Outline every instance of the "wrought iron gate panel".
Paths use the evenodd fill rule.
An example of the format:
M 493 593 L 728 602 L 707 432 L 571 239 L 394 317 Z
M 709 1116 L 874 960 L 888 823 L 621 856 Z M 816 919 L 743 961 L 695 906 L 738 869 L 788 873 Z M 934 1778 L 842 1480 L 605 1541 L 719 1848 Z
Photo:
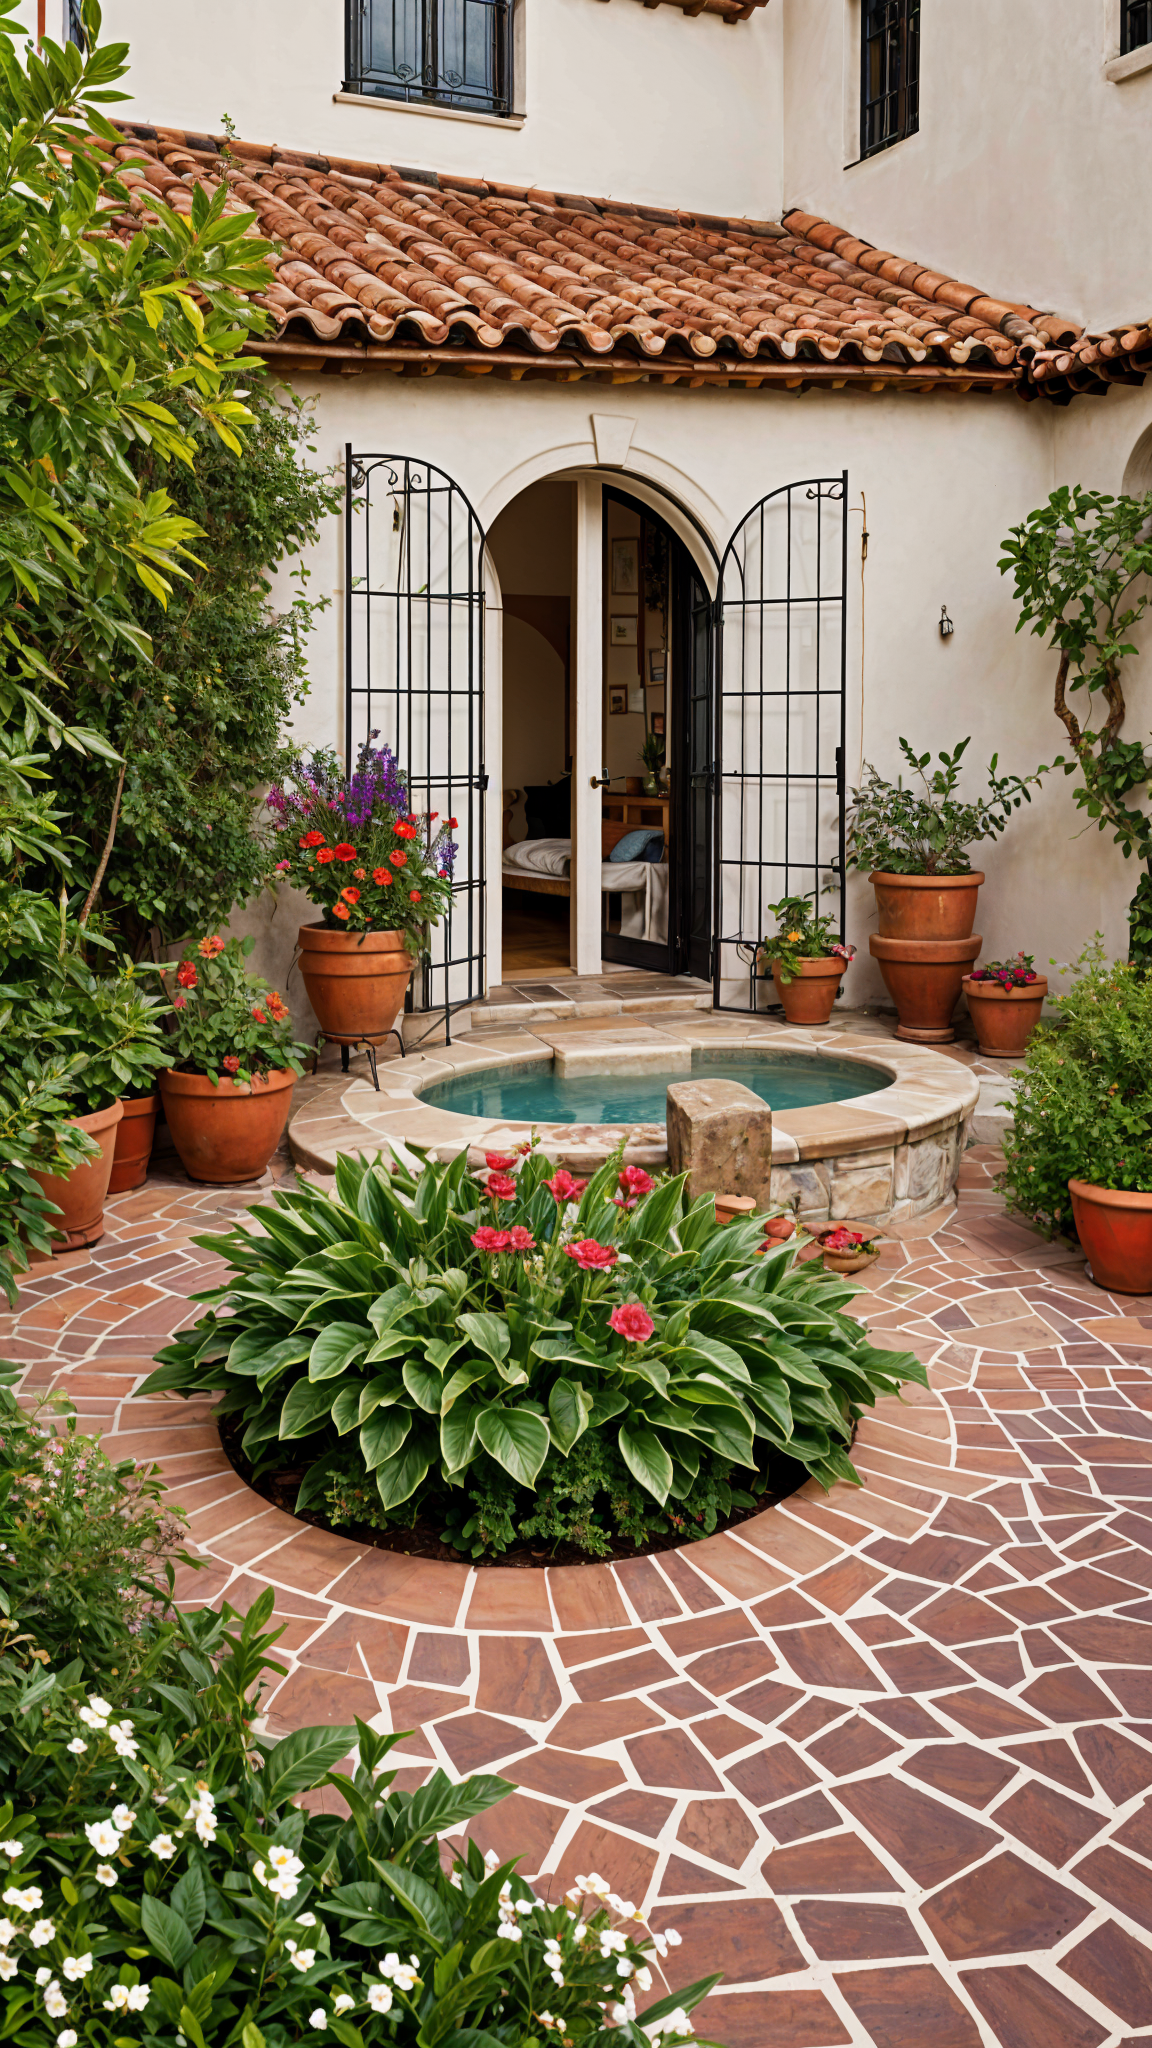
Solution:
M 830 883 L 838 899 L 843 938 L 845 680 L 845 600 L 847 557 L 847 471 L 838 477 L 800 481 L 769 494 L 750 510 L 730 539 L 721 563 L 715 606 L 716 660 L 715 746 L 716 765 L 713 982 L 716 1007 L 753 1010 L 757 1007 L 756 946 L 767 930 L 767 905 L 787 894 L 824 894 Z M 746 1000 L 734 1001 L 734 983 L 746 990 Z
M 345 657 L 347 758 L 351 767 L 362 743 L 374 735 L 391 747 L 407 780 L 413 810 L 455 819 L 457 849 L 449 914 L 429 935 L 429 949 L 418 971 L 420 1009 L 451 1011 L 483 996 L 485 954 L 484 771 L 484 531 L 468 499 L 451 478 L 432 465 L 403 456 L 357 453 L 346 445 Z

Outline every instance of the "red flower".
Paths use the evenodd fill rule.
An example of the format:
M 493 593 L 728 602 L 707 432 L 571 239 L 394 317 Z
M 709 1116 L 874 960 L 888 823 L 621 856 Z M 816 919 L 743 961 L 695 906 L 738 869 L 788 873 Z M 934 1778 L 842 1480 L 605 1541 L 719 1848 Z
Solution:
M 414 889 L 409 891 L 409 897 L 412 902 L 418 902 L 422 900 L 421 892 Z
M 222 1067 L 230 1074 L 234 1075 L 239 1071 L 240 1063 L 239 1057 L 235 1055 L 230 1055 L 223 1058 L 221 1062 Z
M 330 864 L 336 857 L 334 851 L 330 848 L 326 846 L 322 846 L 316 857 L 318 862 L 322 864 Z
M 303 848 L 310 848 L 324 845 L 324 834 L 317 830 L 311 830 L 300 838 L 299 845 Z
M 253 1008 L 251 1013 L 254 1020 L 261 1024 L 266 1024 L 268 1021 L 267 1015 L 263 1009 L 258 1006 Z
M 447 871 L 443 869 L 437 870 L 437 876 L 439 879 L 443 879 L 447 878 Z
M 618 1305 L 612 1312 L 609 1318 L 610 1327 L 629 1342 L 642 1343 L 652 1336 L 655 1326 L 649 1313 L 637 1302 Z
M 287 872 L 290 867 L 290 862 L 286 860 L 275 863 L 275 872 Z
M 354 871 L 354 875 L 356 879 L 361 880 L 366 879 L 366 870 L 361 867 L 357 867 Z
M 186 1006 L 187 1000 L 186 996 L 182 994 L 176 994 L 173 998 L 173 1009 L 180 1010 Z
M 452 830 L 457 829 L 458 821 L 454 815 L 446 820 L 447 829 Z
M 183 961 L 178 968 L 176 978 L 178 986 L 185 989 L 197 986 L 198 982 L 197 970 L 191 961 Z
M 568 1255 L 586 1272 L 610 1269 L 618 1260 L 619 1254 L 614 1247 L 602 1245 L 589 1237 L 569 1245 L 565 1248 Z
M 863 1232 L 853 1231 L 842 1225 L 823 1234 L 819 1240 L 823 1248 L 834 1252 L 849 1253 L 856 1251 L 870 1241 Z
M 487 1183 L 487 1193 L 497 1200 L 505 1200 L 512 1199 L 516 1193 L 516 1183 L 510 1176 L 503 1174 L 490 1173 Z
M 380 886 L 392 884 L 393 876 L 387 868 L 380 867 L 373 870 L 373 882 Z
M 397 837 L 410 840 L 418 836 L 418 827 L 416 823 L 410 822 L 398 822 L 394 827 L 394 832 Z
M 437 811 L 433 811 L 428 814 L 428 820 L 429 824 L 437 819 L 440 815 Z
M 277 991 L 272 991 L 266 999 L 267 1007 L 274 1021 L 279 1022 L 284 1021 L 289 1015 L 289 1010 Z
M 640 1196 L 651 1192 L 654 1186 L 652 1178 L 640 1168 L 633 1166 L 628 1166 L 620 1173 L 618 1184 L 622 1192 L 611 1198 L 615 1204 L 627 1210 L 634 1210 Z
M 518 1252 L 524 1252 L 535 1248 L 536 1242 L 529 1231 L 524 1226 L 514 1226 L 507 1234 L 510 1241 L 510 1248 Z
M 485 1157 L 485 1163 L 490 1172 L 501 1173 L 507 1173 L 514 1166 L 517 1155 L 497 1152 L 486 1152 Z
M 580 1199 L 587 1185 L 587 1180 L 575 1180 L 566 1169 L 559 1169 L 552 1180 L 543 1182 L 559 1205 Z
M 398 849 L 392 851 L 389 857 L 391 864 L 397 868 L 401 868 L 407 864 L 408 855 L 402 850 Z
M 333 915 L 345 922 L 350 917 L 351 913 L 347 905 L 338 901 L 333 907 Z
M 472 1236 L 471 1241 L 476 1248 L 482 1252 L 490 1254 L 497 1254 L 509 1248 L 512 1242 L 512 1234 L 507 1231 L 500 1231 L 488 1226 L 481 1226 Z
M 360 890 L 354 887 L 346 887 L 341 892 L 341 897 L 343 901 L 349 904 L 356 904 L 360 899 Z
M 354 846 L 346 842 L 339 842 L 334 850 L 335 857 L 343 862 L 357 859 L 357 851 Z
M 198 943 L 198 951 L 203 958 L 212 958 L 224 950 L 226 941 L 218 935 L 204 938 Z

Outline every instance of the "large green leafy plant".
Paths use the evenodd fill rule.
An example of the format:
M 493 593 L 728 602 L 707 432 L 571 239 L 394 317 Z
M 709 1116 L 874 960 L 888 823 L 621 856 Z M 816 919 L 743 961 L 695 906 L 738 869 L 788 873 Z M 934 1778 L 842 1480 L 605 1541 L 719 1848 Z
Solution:
M 1064 485 L 1008 534 L 999 566 L 1002 574 L 1012 573 L 1019 614 L 1017 632 L 1027 625 L 1059 654 L 1053 707 L 1067 734 L 1071 750 L 1051 765 L 1080 776 L 1074 799 L 1101 831 L 1110 831 L 1126 860 L 1134 855 L 1143 868 L 1129 907 L 1132 956 L 1145 967 L 1152 966 L 1152 823 L 1145 809 L 1128 800 L 1148 789 L 1149 763 L 1144 742 L 1121 738 L 1126 712 L 1121 666 L 1138 652 L 1133 636 L 1149 607 L 1152 570 L 1152 495 L 1119 497 Z M 1069 699 L 1076 691 L 1083 692 L 1079 714 Z
M 1014 1120 L 1003 1139 L 1006 1165 L 1002 1181 L 1012 1206 L 1049 1232 L 1074 1230 L 1067 1181 L 1072 1177 L 1103 1187 L 1152 1193 L 1152 1069 L 1148 1060 L 1152 1038 L 1152 977 L 1130 962 L 1109 962 L 1098 940 L 1083 957 L 1069 993 L 1052 997 L 1061 1014 L 1058 1025 L 1038 1025 L 1029 1041 L 1027 1065 L 1018 1076 L 1012 1107 Z
M 916 875 L 958 875 L 972 871 L 967 846 L 1002 834 L 1022 801 L 1031 801 L 1030 786 L 1040 780 L 1039 774 L 1024 778 L 998 773 L 998 756 L 993 754 L 988 771 L 988 795 L 969 802 L 957 795 L 963 757 L 971 740 L 961 740 L 951 752 L 939 752 L 939 767 L 931 768 L 931 752 L 918 754 L 905 738 L 899 739 L 900 750 L 920 786 L 906 786 L 901 775 L 894 784 L 865 762 L 863 786 L 853 790 L 848 811 L 847 862 L 858 871 Z
M 782 1452 L 827 1484 L 856 1477 L 847 1450 L 861 1408 L 924 1370 L 912 1355 L 879 1350 L 843 1311 L 855 1290 L 765 1237 L 762 1218 L 719 1228 L 711 1196 L 686 1206 L 683 1175 L 655 1186 L 645 1173 L 611 1159 L 586 1186 L 533 1152 L 512 1176 L 513 1158 L 489 1154 L 486 1186 L 470 1176 L 464 1153 L 447 1166 L 427 1159 L 419 1172 L 340 1158 L 332 1196 L 310 1189 L 280 1195 L 243 1229 L 200 1241 L 227 1260 L 234 1277 L 207 1298 L 217 1305 L 161 1355 L 147 1390 L 224 1391 L 223 1411 L 244 1422 L 243 1448 L 258 1466 L 282 1462 L 281 1444 L 305 1442 L 313 1462 L 298 1504 L 318 1499 L 336 1473 L 372 1474 L 384 1511 L 455 1499 L 463 1508 L 496 1482 L 521 1488 L 527 1509 L 590 1440 L 609 1447 L 653 1504 L 688 1503 L 714 1458 L 752 1478 Z

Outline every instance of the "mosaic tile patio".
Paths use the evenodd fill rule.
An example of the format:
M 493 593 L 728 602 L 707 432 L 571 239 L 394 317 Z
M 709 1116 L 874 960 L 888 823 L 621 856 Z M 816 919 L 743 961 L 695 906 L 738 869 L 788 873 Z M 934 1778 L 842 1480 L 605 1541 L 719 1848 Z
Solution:
M 997 1155 L 980 1146 L 962 1164 L 960 1208 L 933 1236 L 893 1235 L 860 1310 L 881 1342 L 911 1346 L 930 1366 L 931 1391 L 884 1403 L 861 1427 L 856 1454 L 863 1489 L 805 1490 L 736 1531 L 655 1559 L 543 1573 L 480 1571 L 378 1553 L 303 1526 L 250 1493 L 223 1457 L 207 1405 L 133 1398 L 154 1349 L 185 1320 L 188 1294 L 211 1281 L 216 1263 L 190 1241 L 264 1192 L 197 1189 L 171 1170 L 112 1206 L 104 1242 L 37 1271 L 0 1334 L 0 1351 L 27 1365 L 30 1387 L 64 1387 L 112 1450 L 159 1461 L 209 1565 L 182 1578 L 181 1597 L 249 1603 L 266 1583 L 276 1585 L 291 1667 L 269 1706 L 273 1729 L 360 1715 L 404 1730 L 405 1783 L 416 1784 L 436 1760 L 454 1772 L 498 1768 L 519 1790 L 473 1831 L 555 1885 L 593 1867 L 682 1933 L 681 1979 L 724 1968 L 707 2023 L 732 2048 L 921 2048 L 1133 2048 L 1152 2031 L 1152 1302 L 1108 1296 L 1088 1282 L 1081 1259 L 1006 1218 L 991 1185 Z

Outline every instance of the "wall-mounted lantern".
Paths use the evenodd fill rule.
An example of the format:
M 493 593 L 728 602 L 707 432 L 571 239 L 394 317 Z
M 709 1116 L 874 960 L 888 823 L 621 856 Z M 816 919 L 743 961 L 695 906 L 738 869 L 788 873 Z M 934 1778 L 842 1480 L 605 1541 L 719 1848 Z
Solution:
M 939 631 L 942 638 L 946 639 L 954 633 L 954 624 L 947 612 L 946 605 L 942 605 L 939 623 Z

